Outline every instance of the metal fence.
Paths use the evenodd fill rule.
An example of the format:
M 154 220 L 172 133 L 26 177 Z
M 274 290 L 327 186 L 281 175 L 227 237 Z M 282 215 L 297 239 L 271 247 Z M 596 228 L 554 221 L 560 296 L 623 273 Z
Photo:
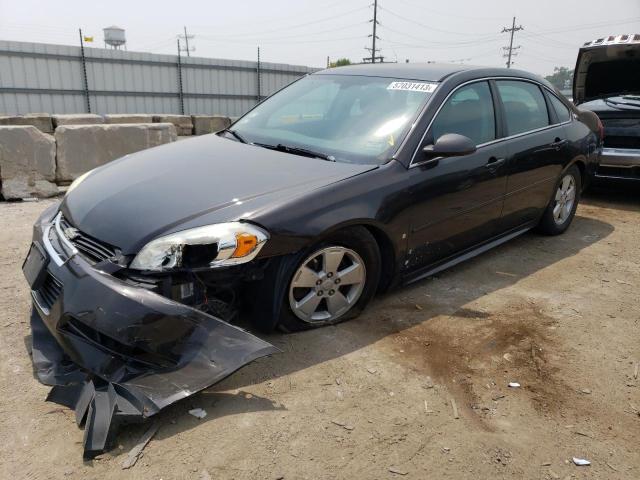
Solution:
M 317 70 L 309 67 L 283 64 L 164 55 L 84 47 L 84 57 L 80 47 L 8 41 L 0 41 L 0 114 L 49 113 L 167 113 L 241 115 L 259 100 L 306 74 Z

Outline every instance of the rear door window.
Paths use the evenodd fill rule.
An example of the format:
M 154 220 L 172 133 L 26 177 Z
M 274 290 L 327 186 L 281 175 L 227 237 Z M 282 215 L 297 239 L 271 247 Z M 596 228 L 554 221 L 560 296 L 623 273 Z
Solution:
M 565 106 L 563 102 L 559 100 L 555 95 L 549 94 L 548 96 L 552 105 L 553 109 L 554 109 L 560 123 L 566 122 L 570 120 L 570 113 L 569 109 Z
M 495 114 L 489 84 L 485 81 L 465 85 L 459 89 L 446 101 L 433 123 L 431 129 L 434 143 L 441 135 L 452 133 L 463 135 L 471 139 L 477 145 L 485 143 L 496 139 Z
M 549 125 L 549 117 L 544 97 L 539 87 L 533 83 L 521 81 L 511 81 L 501 80 L 496 82 L 497 88 L 503 104 L 508 135 L 510 136 L 545 127 Z

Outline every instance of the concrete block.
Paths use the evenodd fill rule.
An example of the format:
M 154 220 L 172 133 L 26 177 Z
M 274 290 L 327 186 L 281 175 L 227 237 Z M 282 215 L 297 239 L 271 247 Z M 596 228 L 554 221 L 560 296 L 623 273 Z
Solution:
M 52 136 L 44 133 L 34 126 L 0 126 L 0 171 L 1 193 L 5 200 L 33 197 L 48 197 L 57 195 L 58 191 L 54 182 L 55 178 L 55 142 Z
M 153 116 L 145 114 L 104 114 L 104 124 L 130 124 L 149 123 L 153 123 Z
M 147 124 L 72 125 L 59 127 L 55 130 L 55 136 L 57 148 L 57 160 L 56 179 L 60 182 L 67 182 L 73 180 L 85 172 L 128 154 L 163 144 L 175 141 L 177 137 L 175 126 L 169 123 L 153 123 Z
M 51 116 L 45 113 L 35 113 L 16 116 L 0 116 L 0 126 L 15 125 L 29 125 L 34 126 L 44 133 L 50 134 L 53 133 L 53 128 Z
M 54 128 L 57 128 L 61 126 L 74 125 L 85 125 L 104 124 L 104 119 L 101 115 L 89 114 L 59 114 L 57 115 L 52 115 L 53 125 Z
M 169 114 L 165 115 L 153 115 L 153 123 L 172 123 L 176 127 L 177 133 L 179 136 L 192 135 L 193 133 L 193 125 L 191 116 L 185 115 L 178 115 Z
M 218 132 L 227 128 L 231 125 L 231 121 L 229 117 L 221 116 L 192 115 L 192 119 L 194 135 L 200 135 Z

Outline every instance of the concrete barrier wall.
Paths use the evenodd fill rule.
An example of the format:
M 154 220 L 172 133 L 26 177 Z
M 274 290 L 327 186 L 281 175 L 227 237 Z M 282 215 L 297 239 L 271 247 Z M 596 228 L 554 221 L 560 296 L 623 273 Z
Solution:
M 56 195 L 58 191 L 55 181 L 55 174 L 56 164 L 55 159 L 56 145 L 53 137 L 40 131 L 34 126 L 0 126 L 0 167 L 1 191 L 3 198 L 9 200 L 30 197 L 47 197 Z
M 29 125 L 34 126 L 44 133 L 52 134 L 54 127 L 53 128 L 52 118 L 49 114 L 43 113 L 35 113 L 19 116 L 0 116 L 0 126 L 16 125 Z
M 55 132 L 56 150 L 56 180 L 61 183 L 73 181 L 87 171 L 129 154 L 166 143 L 175 141 L 177 137 L 175 126 L 169 123 L 159 123 L 157 124 L 121 124 L 99 125 L 73 125 L 58 127 Z
M 103 116 L 88 114 L 54 115 L 42 113 L 19 116 L 0 116 L 0 191 L 4 199 L 8 200 L 32 197 L 46 197 L 58 194 L 58 185 L 66 185 L 85 172 L 122 156 L 190 136 L 213 133 L 228 127 L 232 122 L 229 117 L 204 115 L 187 116 L 183 115 L 115 114 Z

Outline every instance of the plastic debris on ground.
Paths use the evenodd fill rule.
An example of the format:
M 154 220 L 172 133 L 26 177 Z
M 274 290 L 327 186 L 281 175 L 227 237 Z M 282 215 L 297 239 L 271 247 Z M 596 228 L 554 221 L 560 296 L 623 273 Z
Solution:
M 199 419 L 203 419 L 207 416 L 207 412 L 204 409 L 200 408 L 196 408 L 188 411 L 189 414 Z

